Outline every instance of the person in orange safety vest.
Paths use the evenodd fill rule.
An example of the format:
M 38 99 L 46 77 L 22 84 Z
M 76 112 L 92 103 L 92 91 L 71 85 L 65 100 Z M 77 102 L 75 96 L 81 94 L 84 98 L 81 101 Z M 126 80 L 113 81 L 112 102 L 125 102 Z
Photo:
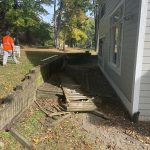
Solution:
M 3 57 L 3 66 L 6 65 L 7 65 L 8 56 L 12 56 L 12 57 L 16 64 L 20 63 L 19 62 L 16 58 L 15 53 L 14 55 L 14 50 L 15 46 L 14 48 L 14 42 L 13 38 L 10 37 L 10 32 L 8 31 L 7 30 L 6 34 L 2 39 L 2 47 L 4 52 Z

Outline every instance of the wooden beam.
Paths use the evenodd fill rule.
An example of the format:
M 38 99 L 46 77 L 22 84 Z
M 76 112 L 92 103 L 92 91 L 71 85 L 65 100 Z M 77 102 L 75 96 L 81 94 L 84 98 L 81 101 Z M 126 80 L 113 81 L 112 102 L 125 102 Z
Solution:
M 61 85 L 66 88 L 70 88 L 69 87 L 71 88 L 75 87 L 73 88 L 77 87 L 77 88 L 82 86 L 78 84 L 75 84 L 71 83 L 72 84 L 66 83 L 62 83 Z
M 59 107 L 55 105 L 52 105 L 53 109 L 54 107 L 59 113 L 61 111 Z
M 64 108 L 59 105 L 56 105 L 61 109 L 59 110 L 64 111 Z
M 24 137 L 15 130 L 16 129 L 11 128 L 9 131 L 12 136 L 18 141 L 26 148 L 30 150 L 35 150 L 35 149 L 31 143 Z
M 70 113 L 66 115 L 65 115 L 59 119 L 55 121 L 50 125 L 52 126 L 56 126 L 62 122 L 66 119 L 71 116 L 71 113 Z
M 68 98 L 72 98 L 85 99 L 90 99 L 86 96 L 84 96 L 80 95 L 82 96 L 78 95 L 67 95 Z
M 97 108 L 90 107 L 86 108 L 83 107 L 79 108 L 71 107 L 67 107 L 67 111 L 70 112 L 91 112 L 97 109 Z
M 65 91 L 63 87 L 62 88 L 63 92 L 66 98 L 66 102 L 69 103 L 70 102 L 68 98 L 67 100 L 67 96 Z
M 41 60 L 41 61 L 45 61 L 49 59 L 51 59 L 58 56 L 59 55 L 54 55 L 52 56 L 51 56 Z
M 53 113 L 49 114 L 49 117 L 58 116 L 68 114 L 70 114 L 70 112 L 55 112 L 57 113 Z
M 67 111 L 72 112 L 78 112 L 93 111 L 97 109 L 97 108 L 95 104 L 90 102 L 70 102 L 72 103 L 68 103 L 68 105 L 63 105 L 66 109 Z
M 43 108 L 42 107 L 35 99 L 35 102 L 42 112 L 43 112 L 49 117 L 51 117 L 49 113 Z
M 93 111 L 91 113 L 97 116 L 107 120 L 110 120 L 110 118 L 103 113 L 97 110 Z

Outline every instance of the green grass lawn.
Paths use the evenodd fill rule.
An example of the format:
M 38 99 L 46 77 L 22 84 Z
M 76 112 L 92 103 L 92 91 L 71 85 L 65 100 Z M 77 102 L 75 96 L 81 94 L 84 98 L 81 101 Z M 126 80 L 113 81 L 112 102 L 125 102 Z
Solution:
M 6 96 L 11 93 L 11 92 L 15 86 L 19 84 L 24 77 L 24 75 L 28 73 L 30 69 L 41 64 L 42 64 L 42 62 L 41 60 L 51 56 L 55 54 L 54 53 L 48 52 L 42 51 L 44 52 L 30 51 L 22 51 L 21 56 L 19 59 L 19 62 L 20 60 L 21 64 L 16 64 L 11 60 L 8 61 L 8 65 L 4 67 L 1 65 L 0 66 L 0 99 L 4 98 Z M 2 62 L 0 63 L 2 64 Z

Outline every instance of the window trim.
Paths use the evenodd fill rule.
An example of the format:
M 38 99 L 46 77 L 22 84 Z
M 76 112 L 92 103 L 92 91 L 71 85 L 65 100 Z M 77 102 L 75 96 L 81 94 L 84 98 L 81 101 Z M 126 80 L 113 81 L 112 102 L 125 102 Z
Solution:
M 117 73 L 119 75 L 121 75 L 121 69 L 122 63 L 121 65 L 122 59 L 122 51 L 123 47 L 124 31 L 124 21 L 123 17 L 124 19 L 125 8 L 125 4 L 124 0 L 121 2 L 120 3 L 112 13 L 110 16 L 110 41 L 109 56 L 109 65 L 113 71 Z M 121 46 L 120 53 L 119 66 L 116 65 L 118 64 L 113 63 L 112 59 L 113 55 L 112 57 L 113 53 L 113 49 L 112 46 L 113 48 L 112 39 L 112 32 L 113 32 L 112 30 L 113 26 L 112 22 L 112 18 L 115 14 L 122 6 L 122 10 L 123 9 L 121 22 L 122 24 L 121 39 L 122 39 L 120 44 Z

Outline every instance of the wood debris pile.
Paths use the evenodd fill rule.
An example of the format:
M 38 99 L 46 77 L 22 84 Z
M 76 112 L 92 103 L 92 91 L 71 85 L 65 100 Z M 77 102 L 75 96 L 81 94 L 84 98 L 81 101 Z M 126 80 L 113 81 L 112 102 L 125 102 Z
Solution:
M 45 113 L 46 117 L 47 116 L 46 118 L 47 126 L 56 126 L 60 123 L 65 119 L 69 117 L 71 114 L 70 112 L 66 112 L 55 100 L 56 103 L 49 102 L 48 100 L 44 100 L 43 101 L 42 103 L 42 100 L 38 101 L 40 102 L 36 101 L 35 102 L 36 104 L 43 113 Z M 43 103 L 44 103 L 46 102 L 44 101 L 47 101 L 47 105 L 44 106 Z M 44 123 L 45 125 L 45 120 Z
M 63 75 L 61 75 L 61 87 L 65 96 L 66 100 L 64 104 L 61 105 L 67 110 L 65 111 L 76 112 L 82 112 L 89 111 L 87 112 L 93 111 L 97 109 L 97 107 L 94 101 L 94 98 L 88 93 L 83 93 L 81 89 L 80 85 L 76 84 L 72 79 L 67 76 Z
M 101 104 L 101 100 L 94 97 L 89 93 L 87 92 L 83 92 L 80 85 L 76 84 L 71 78 L 63 74 L 61 76 L 61 87 L 63 91 L 65 98 L 66 98 L 64 103 L 61 103 L 61 104 L 66 111 L 69 112 L 89 112 L 93 114 L 103 118 L 104 119 L 109 119 L 109 117 L 108 117 L 104 114 L 98 110 L 98 106 Z

